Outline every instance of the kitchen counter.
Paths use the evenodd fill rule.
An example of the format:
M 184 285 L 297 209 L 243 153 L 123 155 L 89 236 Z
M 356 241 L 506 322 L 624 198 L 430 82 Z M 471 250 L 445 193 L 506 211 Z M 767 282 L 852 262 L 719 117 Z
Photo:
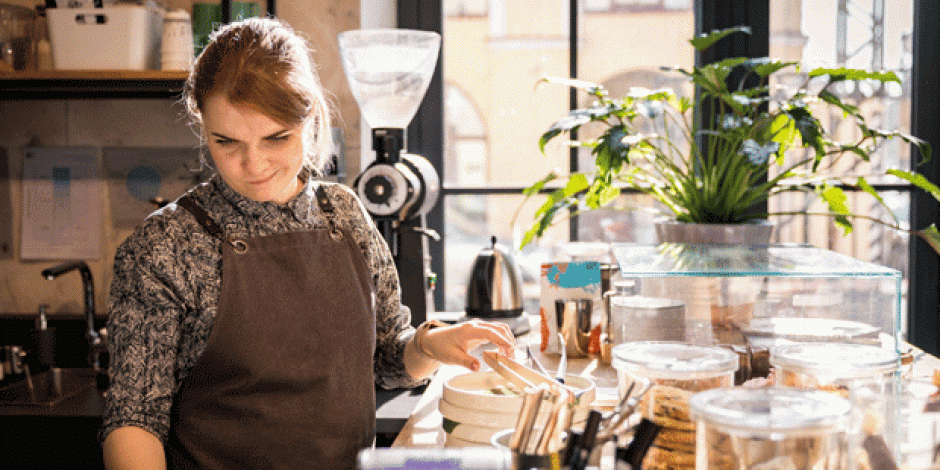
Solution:
M 393 443 L 391 447 L 416 448 L 443 448 L 446 436 L 443 427 L 443 418 L 438 409 L 444 382 L 457 375 L 470 372 L 465 368 L 457 366 L 442 366 L 427 388 L 411 415 Z M 615 404 L 617 395 L 616 384 L 616 372 L 612 367 L 601 364 L 597 359 L 568 359 L 569 373 L 591 378 L 597 384 L 597 397 L 592 407 L 601 409 Z M 915 348 L 907 343 L 903 343 L 902 350 L 915 350 L 912 377 L 930 380 L 936 370 L 940 370 L 940 360 Z M 549 370 L 554 370 L 558 358 L 541 354 L 537 338 L 517 337 L 516 360 L 525 364 L 525 343 L 529 343 L 537 359 Z M 890 338 L 886 336 L 883 341 L 893 344 Z M 474 355 L 479 357 L 480 351 L 475 351 Z

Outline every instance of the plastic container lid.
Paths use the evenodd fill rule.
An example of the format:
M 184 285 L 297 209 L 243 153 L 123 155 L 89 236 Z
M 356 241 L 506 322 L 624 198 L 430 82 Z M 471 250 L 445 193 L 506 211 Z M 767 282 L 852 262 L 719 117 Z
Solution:
M 660 341 L 640 341 L 619 344 L 612 349 L 612 365 L 615 369 L 630 371 L 653 379 L 678 379 L 687 380 L 713 377 L 736 371 L 740 363 L 737 354 L 724 348 L 693 345 L 688 343 Z
M 611 296 L 611 305 L 638 310 L 658 310 L 684 308 L 684 303 L 678 300 L 667 298 L 650 297 L 640 296 Z
M 695 419 L 703 421 L 707 425 L 715 425 L 730 430 L 736 434 L 745 433 L 758 437 L 764 437 L 773 434 L 832 429 L 845 423 L 851 410 L 851 404 L 848 400 L 830 393 L 779 387 L 759 389 L 736 388 L 714 389 L 698 393 L 692 396 L 689 403 L 691 416 Z
M 772 366 L 805 373 L 818 374 L 841 378 L 860 378 L 880 376 L 895 370 L 900 366 L 900 353 L 877 346 L 847 343 L 799 343 L 775 346 L 770 351 L 770 362 Z

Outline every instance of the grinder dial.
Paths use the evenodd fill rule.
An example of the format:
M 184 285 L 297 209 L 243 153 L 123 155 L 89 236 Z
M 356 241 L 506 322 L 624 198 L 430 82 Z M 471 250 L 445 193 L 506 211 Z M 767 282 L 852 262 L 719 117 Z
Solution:
M 364 171 L 357 179 L 356 190 L 366 209 L 371 215 L 385 217 L 399 213 L 413 202 L 416 190 L 420 184 L 414 173 L 400 163 L 393 164 L 376 162 Z

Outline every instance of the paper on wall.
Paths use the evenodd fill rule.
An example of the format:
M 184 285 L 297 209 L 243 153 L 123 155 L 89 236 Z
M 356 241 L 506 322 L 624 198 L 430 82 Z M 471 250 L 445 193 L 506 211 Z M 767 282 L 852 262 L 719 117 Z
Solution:
M 81 147 L 63 147 L 59 148 L 27 148 L 23 162 L 22 233 L 20 255 L 21 259 L 46 260 L 68 260 L 73 259 L 92 260 L 101 258 L 103 241 L 102 224 L 104 182 L 99 178 L 100 156 L 98 149 Z

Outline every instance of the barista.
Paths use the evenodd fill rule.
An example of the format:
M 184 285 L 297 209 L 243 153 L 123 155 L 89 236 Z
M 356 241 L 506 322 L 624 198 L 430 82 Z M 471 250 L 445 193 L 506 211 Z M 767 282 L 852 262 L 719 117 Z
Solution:
M 375 430 L 375 384 L 388 388 L 414 386 L 423 382 L 442 362 L 479 370 L 479 361 L 467 352 L 486 342 L 497 344 L 505 355 L 511 353 L 514 339 L 506 324 L 476 321 L 449 327 L 426 322 L 416 330 L 410 326 L 410 311 L 400 303 L 398 276 L 386 244 L 352 190 L 315 179 L 331 150 L 329 109 L 304 42 L 290 27 L 278 20 L 253 18 L 221 27 L 197 59 L 185 87 L 184 101 L 205 142 L 215 174 L 210 180 L 148 217 L 117 250 L 109 305 L 110 377 L 102 435 L 107 468 L 354 468 L 357 451 L 372 444 Z

